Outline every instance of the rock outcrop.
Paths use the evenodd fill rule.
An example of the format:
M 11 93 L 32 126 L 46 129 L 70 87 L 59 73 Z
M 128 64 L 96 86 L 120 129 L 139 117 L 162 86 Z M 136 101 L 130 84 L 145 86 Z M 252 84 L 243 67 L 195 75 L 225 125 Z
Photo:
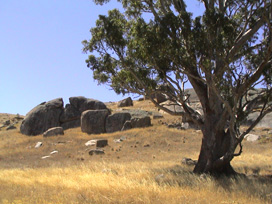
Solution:
M 53 127 L 61 127 L 65 130 L 71 128 L 80 127 L 80 118 L 83 111 L 90 110 L 100 110 L 102 109 L 108 111 L 106 105 L 102 102 L 97 100 L 85 98 L 85 97 L 80 96 L 78 97 L 70 97 L 69 100 L 70 104 L 66 105 L 64 109 L 63 104 L 63 99 L 61 98 L 55 99 L 48 102 L 42 103 L 34 108 L 27 114 L 25 118 L 22 122 L 20 129 L 21 133 L 27 135 L 38 135 L 43 133 L 49 129 Z
M 82 113 L 87 110 L 96 110 L 107 109 L 106 105 L 103 102 L 93 99 L 86 98 L 82 96 L 77 96 L 79 97 L 70 97 L 69 100 L 70 104 L 67 104 L 62 114 L 60 119 L 61 125 L 64 129 L 74 128 L 76 127 L 80 127 L 80 118 Z
M 123 126 L 121 130 L 122 131 L 128 130 L 133 128 L 132 127 L 131 121 L 126 121 Z
M 132 97 L 127 97 L 129 98 L 124 99 L 120 101 L 119 100 L 118 107 L 124 107 L 133 106 L 133 102 L 131 98 Z
M 119 131 L 121 131 L 126 121 L 130 120 L 131 119 L 131 115 L 129 113 L 123 112 L 119 112 L 121 113 L 116 113 L 112 115 L 108 116 L 107 120 L 106 121 L 106 132 L 109 133 Z
M 151 126 L 151 120 L 149 116 L 144 116 L 146 117 L 135 117 L 131 119 L 131 124 L 132 128 L 136 128 L 147 127 Z
M 51 100 L 52 101 L 42 103 L 31 110 L 26 116 L 21 125 L 20 130 L 22 134 L 33 136 L 36 135 L 41 134 L 50 128 L 60 126 L 60 116 L 63 111 L 63 101 L 62 97 L 57 99 Z
M 107 110 L 86 110 L 88 111 L 84 111 L 81 116 L 81 131 L 89 134 L 96 134 L 105 133 L 105 127 L 106 119 L 109 114 L 109 111 Z
M 272 118 L 272 113 L 268 113 L 256 126 L 257 127 L 261 127 L 272 128 L 272 122 L 271 124 Z M 254 113 L 250 113 L 244 122 L 243 125 L 248 125 L 248 126 L 252 124 L 258 117 L 260 113 L 258 112 L 252 112 Z
M 63 134 L 63 131 L 70 128 L 81 127 L 82 132 L 85 132 L 89 134 L 93 134 L 110 133 L 118 131 L 151 126 L 151 121 L 150 116 L 152 112 L 140 110 L 125 110 L 111 115 L 105 104 L 99 101 L 80 96 L 78 97 L 70 97 L 69 100 L 70 103 L 63 107 L 63 99 L 61 98 L 42 103 L 31 110 L 22 122 L 20 129 L 22 134 L 29 135 L 35 135 L 44 134 L 44 136 L 48 136 L 60 134 Z M 133 104 L 132 100 L 129 96 L 125 103 L 127 105 Z M 49 128 L 55 128 L 53 130 Z
M 80 96 L 78 97 L 70 97 L 69 100 L 71 105 L 81 113 L 87 110 L 96 110 L 107 109 L 106 105 L 102 102 L 94 99 L 90 99 Z

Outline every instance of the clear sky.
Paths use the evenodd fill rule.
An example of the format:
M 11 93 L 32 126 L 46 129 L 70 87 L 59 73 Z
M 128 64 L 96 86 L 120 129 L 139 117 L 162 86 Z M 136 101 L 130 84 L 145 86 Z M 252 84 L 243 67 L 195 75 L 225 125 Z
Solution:
M 86 66 L 85 60 L 88 56 L 82 52 L 82 40 L 91 39 L 90 28 L 95 26 L 95 22 L 99 14 L 107 14 L 107 11 L 119 6 L 115 2 L 100 6 L 95 5 L 92 0 L 6 0 L 1 2 L 0 9 L 0 113 L 18 113 L 24 115 L 34 107 L 42 102 L 51 100 L 59 97 L 63 98 L 65 103 L 68 103 L 68 98 L 72 96 L 84 96 L 88 98 L 93 98 L 104 102 L 121 100 L 124 96 L 115 94 L 109 87 L 103 86 L 97 86 L 97 83 L 93 80 L 91 71 Z M 199 4 L 195 1 L 189 1 L 191 9 L 200 9 Z

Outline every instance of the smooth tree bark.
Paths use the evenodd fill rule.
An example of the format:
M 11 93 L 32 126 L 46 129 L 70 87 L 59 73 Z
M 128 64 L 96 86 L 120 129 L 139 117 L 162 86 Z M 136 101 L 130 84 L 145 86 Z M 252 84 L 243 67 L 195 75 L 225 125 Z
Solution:
M 118 94 L 134 93 L 149 96 L 152 102 L 159 108 L 173 115 L 189 118 L 203 133 L 202 143 L 197 165 L 194 170 L 195 173 L 225 174 L 230 175 L 236 173 L 231 165 L 232 159 L 242 153 L 242 142 L 246 134 L 250 132 L 263 117 L 272 110 L 271 100 L 272 52 L 271 30 L 272 16 L 271 1 L 267 0 L 256 1 L 242 0 L 204 0 L 198 1 L 203 13 L 197 16 L 189 12 L 186 5 L 190 1 L 178 0 L 118 0 L 123 8 L 123 13 L 116 9 L 110 10 L 107 16 L 100 15 L 96 23 L 96 27 L 91 29 L 91 39 L 83 41 L 84 51 L 92 53 L 86 61 L 87 65 L 93 72 L 93 76 L 99 83 L 109 85 Z M 157 102 L 154 98 L 154 94 L 164 94 L 174 104 L 182 107 L 184 112 L 176 112 Z M 203 112 L 201 113 L 193 108 L 190 103 L 190 97 L 185 90 L 187 84 L 193 87 L 199 99 Z M 244 132 L 240 132 L 240 126 L 250 113 L 258 110 L 259 116 Z M 257 94 L 250 94 L 258 84 L 262 87 Z M 103 5 L 110 0 L 93 0 L 97 4 Z

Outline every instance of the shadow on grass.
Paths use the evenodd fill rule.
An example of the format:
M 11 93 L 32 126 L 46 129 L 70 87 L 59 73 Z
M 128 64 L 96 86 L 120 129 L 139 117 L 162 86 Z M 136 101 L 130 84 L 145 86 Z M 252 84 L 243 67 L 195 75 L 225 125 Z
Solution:
M 192 188 L 199 189 L 204 189 L 208 191 L 216 191 L 221 192 L 243 194 L 246 196 L 258 198 L 262 200 L 266 203 L 272 203 L 272 175 L 253 175 L 247 176 L 243 174 L 239 174 L 235 176 L 229 177 L 226 176 L 216 177 L 209 175 L 201 174 L 203 175 L 194 174 L 191 168 L 186 166 L 176 165 L 175 166 L 163 169 L 154 169 L 152 170 L 156 176 L 155 180 L 158 185 L 169 186 L 175 186 Z

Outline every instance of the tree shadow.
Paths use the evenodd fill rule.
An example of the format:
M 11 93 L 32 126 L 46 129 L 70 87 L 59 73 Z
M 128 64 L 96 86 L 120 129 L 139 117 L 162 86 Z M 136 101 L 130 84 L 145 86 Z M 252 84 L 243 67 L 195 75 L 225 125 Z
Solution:
M 174 186 L 194 188 L 201 189 L 199 188 L 222 191 L 229 193 L 241 193 L 251 197 L 255 197 L 272 204 L 272 174 L 264 175 L 253 175 L 237 174 L 234 176 L 221 176 L 217 175 L 215 176 L 207 174 L 203 174 L 201 175 L 193 173 L 192 167 L 189 167 L 181 165 L 176 165 L 171 167 L 160 169 L 156 168 L 151 170 L 155 173 L 155 180 L 158 185 L 170 186 Z

